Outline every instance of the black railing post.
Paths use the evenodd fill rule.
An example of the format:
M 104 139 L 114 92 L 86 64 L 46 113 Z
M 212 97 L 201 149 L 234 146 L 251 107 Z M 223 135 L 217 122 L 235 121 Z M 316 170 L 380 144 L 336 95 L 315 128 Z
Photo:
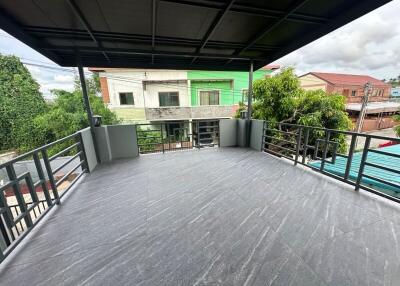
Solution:
M 163 126 L 164 125 L 160 124 L 160 132 L 162 148 L 162 152 L 165 153 L 165 151 L 163 139 Z
M 45 166 L 49 180 L 52 190 L 54 197 L 55 202 L 56 204 L 60 204 L 60 200 L 55 181 L 52 171 L 49 159 L 47 154 L 47 150 L 43 149 L 45 150 L 42 150 L 42 156 Z
M 29 229 L 33 224 L 32 219 L 29 212 L 28 211 L 26 203 L 22 193 L 21 192 L 17 175 L 16 175 L 14 167 L 12 164 L 6 166 L 7 173 L 9 178 L 9 180 L 14 182 L 13 185 L 14 194 L 17 200 L 21 213 L 24 213 L 24 218 L 26 225 Z
M 356 146 L 357 136 L 356 134 L 353 134 L 351 138 L 350 148 L 349 151 L 347 159 L 346 167 L 344 176 L 344 180 L 348 180 L 348 179 L 350 172 L 352 162 L 355 146 Z
M 39 179 L 40 179 L 43 192 L 48 206 L 52 205 L 51 197 L 49 191 L 47 187 L 46 180 L 40 160 L 39 156 L 37 152 L 35 152 L 33 156 L 34 161 L 38 175 Z
M 89 167 L 86 154 L 85 147 L 83 141 L 82 133 L 80 132 L 78 132 L 78 139 L 79 141 L 78 152 L 82 152 L 81 153 L 79 156 L 80 160 L 84 162 L 84 166 L 85 170 L 81 170 L 84 171 L 87 173 L 90 173 Z
M 371 138 L 370 136 L 367 136 L 365 142 L 361 160 L 357 179 L 355 187 L 356 192 L 357 191 L 359 190 L 363 174 L 365 167 L 365 163 L 367 159 Z
M 304 140 L 302 160 L 302 164 L 305 164 L 305 162 L 307 154 L 308 144 L 309 138 L 310 128 L 306 127 L 305 131 Z
M 301 140 L 302 136 L 302 127 L 300 126 L 298 126 L 298 133 L 296 139 L 296 149 L 294 165 L 297 165 L 299 155 L 300 151 Z
M 330 138 L 330 132 L 329 130 L 325 130 L 326 133 L 324 145 L 323 154 L 320 167 L 320 171 L 323 172 L 326 159 L 328 148 L 328 146 Z

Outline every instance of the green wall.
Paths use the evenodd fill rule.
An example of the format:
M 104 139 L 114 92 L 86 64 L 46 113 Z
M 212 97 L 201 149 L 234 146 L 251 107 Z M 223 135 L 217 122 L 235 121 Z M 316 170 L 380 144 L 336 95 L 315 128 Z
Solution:
M 216 71 L 188 71 L 188 78 L 191 82 L 191 102 L 192 106 L 196 106 L 199 104 L 198 99 L 198 91 L 211 89 L 220 90 L 220 105 L 229 105 L 238 104 L 238 102 L 242 100 L 242 93 L 243 89 L 248 89 L 248 72 Z M 253 78 L 254 80 L 262 78 L 271 73 L 271 70 L 258 70 L 253 73 Z

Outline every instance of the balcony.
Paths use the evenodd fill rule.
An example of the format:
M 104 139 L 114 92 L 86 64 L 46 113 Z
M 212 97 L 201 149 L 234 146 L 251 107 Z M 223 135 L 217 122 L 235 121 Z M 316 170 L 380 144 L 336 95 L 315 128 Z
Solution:
M 266 140 L 273 128 L 258 121 L 252 121 L 251 148 L 243 148 L 244 122 L 240 120 L 220 120 L 220 148 L 206 148 L 159 154 L 137 156 L 137 151 L 125 147 L 136 145 L 135 125 L 99 127 L 107 132 L 96 132 L 99 140 L 106 134 L 107 148 L 100 147 L 100 153 L 107 149 L 111 156 L 94 169 L 92 143 L 87 129 L 77 145 L 84 145 L 85 155 L 79 164 L 92 171 L 85 174 L 61 197 L 61 204 L 55 204 L 25 237 L 1 265 L 1 282 L 5 285 L 76 285 L 81 284 L 100 285 L 335 285 L 395 285 L 400 279 L 400 251 L 397 243 L 400 232 L 400 205 L 361 190 L 355 192 L 353 187 L 313 171 L 302 165 L 301 152 L 294 151 L 295 157 L 281 152 L 281 159 L 270 154 L 278 143 Z M 298 166 L 294 166 L 290 160 L 297 160 Z M 269 153 L 259 152 L 262 147 Z
M 194 107 L 168 107 L 150 108 L 146 108 L 146 119 L 151 121 L 162 120 L 180 120 L 199 119 L 222 118 L 231 118 L 234 114 L 234 106 L 196 106 Z

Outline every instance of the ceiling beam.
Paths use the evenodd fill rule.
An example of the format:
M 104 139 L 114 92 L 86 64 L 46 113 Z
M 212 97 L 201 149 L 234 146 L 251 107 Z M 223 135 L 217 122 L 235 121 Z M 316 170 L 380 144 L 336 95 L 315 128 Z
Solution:
M 76 40 L 88 40 L 88 33 L 84 30 L 76 30 L 53 28 L 23 26 L 24 31 L 33 33 L 38 36 L 50 39 L 64 39 L 67 37 Z M 134 43 L 147 44 L 151 45 L 152 41 L 152 37 L 148 35 L 123 34 L 121 33 L 91 31 L 98 41 L 108 41 L 126 43 Z M 201 40 L 193 39 L 171 37 L 157 36 L 156 40 L 158 45 L 190 47 L 197 47 L 201 45 Z M 207 43 L 207 47 L 218 49 L 224 49 L 228 48 L 235 49 L 239 49 L 245 46 L 245 44 L 234 42 L 209 41 Z M 257 44 L 252 47 L 253 50 L 259 50 L 264 51 L 268 50 L 272 51 L 281 49 L 281 46 L 265 45 L 257 45 Z
M 218 12 L 218 13 L 211 24 L 201 42 L 201 45 L 196 49 L 196 53 L 200 53 L 201 51 L 206 45 L 209 40 L 212 36 L 218 26 L 220 25 L 224 18 L 228 13 L 235 1 L 236 0 L 228 0 L 228 1 L 223 9 Z M 192 60 L 191 64 L 193 64 L 197 58 L 198 57 L 194 57 Z
M 273 18 L 277 19 L 284 15 L 285 11 L 252 6 L 248 5 L 240 4 L 235 4 L 229 9 L 233 12 L 244 14 L 269 18 Z M 211 9 L 217 9 L 219 10 L 223 8 L 223 3 L 215 1 L 210 1 L 204 0 L 200 2 L 192 0 L 161 0 L 159 1 L 185 5 L 186 5 Z M 328 18 L 311 15 L 300 13 L 294 13 L 286 20 L 290 21 L 301 22 L 312 24 L 322 24 L 330 20 Z
M 289 17 L 297 10 L 299 9 L 309 1 L 310 0 L 297 0 L 287 11 L 284 15 L 275 21 L 266 26 L 265 28 L 251 39 L 247 43 L 244 47 L 238 50 L 233 54 L 235 55 L 239 55 L 253 46 L 262 39 L 269 33 L 283 22 Z M 232 60 L 231 58 L 227 63 L 227 64 L 231 62 Z
M 67 2 L 70 6 L 74 13 L 79 19 L 87 32 L 95 43 L 99 48 L 102 48 L 102 44 L 97 39 L 94 35 L 90 25 L 89 23 L 84 16 L 84 15 L 74 0 L 66 0 Z M 103 53 L 104 57 L 108 60 L 106 61 L 110 61 L 110 60 L 106 53 Z
M 152 0 L 152 30 L 151 39 L 152 51 L 156 50 L 155 49 L 155 38 L 157 22 L 157 12 L 158 0 Z M 152 55 L 151 63 L 154 64 L 154 55 Z
M 151 55 L 160 56 L 168 56 L 188 58 L 196 57 L 200 58 L 221 59 L 228 59 L 246 61 L 254 60 L 259 61 L 265 61 L 265 58 L 255 58 L 245 57 L 234 55 L 213 54 L 201 53 L 172 52 L 170 51 L 153 51 L 133 49 L 113 48 L 78 46 L 65 46 L 43 45 L 39 48 L 49 51 L 53 51 L 54 50 L 59 51 L 63 51 L 77 53 L 96 53 L 119 54 L 146 55 L 151 56 Z
M 0 26 L 3 30 L 32 48 L 38 51 L 46 57 L 54 61 L 60 61 L 59 56 L 55 53 L 51 51 L 43 51 L 39 50 L 40 40 L 35 37 L 30 35 L 20 28 L 17 23 L 15 23 L 7 13 L 0 7 Z

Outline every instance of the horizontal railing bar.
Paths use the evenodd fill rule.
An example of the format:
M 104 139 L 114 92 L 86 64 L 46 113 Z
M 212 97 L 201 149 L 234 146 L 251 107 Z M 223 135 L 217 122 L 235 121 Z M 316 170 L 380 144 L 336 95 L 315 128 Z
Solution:
M 151 136 L 147 137 L 138 137 L 136 138 L 140 140 L 141 139 L 161 139 L 161 136 Z
M 286 131 L 275 129 L 265 128 L 265 130 L 269 131 L 278 132 L 283 134 L 292 135 L 298 135 L 298 134 L 294 132 Z
M 398 158 L 400 158 L 400 154 L 397 154 L 384 151 L 373 149 L 368 149 L 368 152 L 371 152 L 380 154 L 393 157 Z
M 215 129 L 219 127 L 220 126 L 214 125 L 210 125 L 208 126 L 200 126 L 199 129 L 205 129 L 214 128 Z
M 284 139 L 271 136 L 267 135 L 266 135 L 263 137 L 274 139 L 280 141 L 285 142 L 289 144 L 297 144 L 296 142 L 292 142 Z M 267 143 L 269 142 L 264 142 Z
M 16 240 L 14 240 L 11 244 L 3 253 L 4 257 L 7 257 L 16 247 L 30 232 L 33 228 L 34 227 L 29 227 L 31 228 L 27 228 Z M 54 205 L 55 204 L 53 204 L 44 209 L 44 210 L 41 215 L 40 214 L 34 222 L 33 226 L 37 225 L 41 220 Z
M 0 191 L 3 191 L 17 183 L 18 181 L 13 180 L 11 181 L 7 181 L 4 185 L 0 186 Z
M 361 184 L 360 187 L 360 188 L 377 195 L 393 201 L 399 203 L 400 203 L 400 198 L 392 196 L 383 192 L 376 190 Z
M 387 181 L 370 175 L 364 174 L 362 174 L 362 176 L 379 182 L 393 187 L 396 188 L 398 188 L 400 191 L 400 185 L 393 183 Z
M 199 135 L 204 135 L 215 134 L 215 131 L 210 131 L 212 132 L 200 132 Z
M 34 185 L 34 189 L 36 189 L 36 187 L 46 182 L 44 181 L 46 180 L 41 180 L 37 181 L 36 183 L 34 183 L 33 187 Z
M 296 150 L 289 149 L 285 147 L 273 144 L 274 143 L 265 142 L 265 144 L 274 146 L 275 147 L 291 152 L 296 152 Z
M 19 205 L 17 204 L 13 204 L 15 205 L 8 205 L 8 207 L 19 207 Z M 48 201 L 44 200 L 38 200 L 37 203 L 38 203 L 45 202 L 45 203 Z M 27 206 L 33 203 L 35 203 L 37 202 L 30 202 L 26 203 Z
M 30 176 L 30 173 L 29 172 L 25 172 L 21 174 L 16 178 L 17 182 L 18 182 L 24 179 L 29 176 Z
M 69 177 L 67 176 L 69 176 L 76 170 L 86 162 L 83 160 L 78 164 L 65 175 L 59 180 L 56 183 L 56 187 L 57 187 Z
M 60 198 L 62 198 L 76 182 L 87 172 L 87 169 L 83 169 L 81 173 L 75 178 L 65 190 L 61 193 Z
M 82 154 L 84 153 L 81 151 L 78 152 L 78 153 L 73 156 L 69 159 L 54 170 L 52 171 L 53 175 L 60 171 L 63 168 L 71 162 Z
M 49 158 L 49 160 L 50 162 L 57 158 L 58 157 L 66 153 L 72 149 L 79 146 L 80 144 L 80 142 L 77 142 L 72 145 L 66 148 L 54 155 Z
M 156 145 L 159 145 L 164 143 L 162 142 L 148 142 L 150 143 L 138 144 L 138 146 Z
M 368 162 L 363 163 L 366 165 L 380 169 L 381 169 L 391 172 L 395 173 L 400 174 L 400 170 L 394 169 L 384 166 Z
M 161 130 L 157 130 L 159 129 L 155 130 L 140 130 L 136 131 L 140 134 L 141 132 L 145 133 L 150 132 L 161 132 Z
M 347 159 L 348 157 L 349 156 L 337 153 L 336 156 L 340 157 L 345 158 Z
M 26 153 L 20 155 L 8 161 L 1 164 L 0 165 L 0 169 L 6 166 L 14 163 L 34 154 L 35 153 L 41 152 L 41 151 L 46 149 L 56 144 L 61 143 L 67 140 L 74 138 L 74 137 L 79 136 L 79 133 L 77 132 L 66 137 L 62 138 L 50 143 L 30 151 Z
M 283 157 L 289 160 L 294 161 L 294 159 L 288 156 L 274 151 L 264 148 L 264 150 L 263 148 L 264 152 L 271 154 L 276 156 Z
M 370 137 L 373 139 L 378 139 L 391 141 L 398 142 L 400 143 L 400 138 L 396 138 L 392 137 L 375 135 L 362 133 L 359 133 L 351 131 L 345 131 L 341 130 L 331 129 L 320 127 L 315 127 L 303 125 L 288 123 L 279 123 L 282 126 L 289 126 L 305 128 L 316 130 L 333 132 L 334 133 L 339 133 L 349 135 L 355 135 L 363 137 Z M 279 124 L 278 123 L 274 123 L 277 124 Z
M 140 124 L 135 124 L 135 126 L 162 126 L 163 124 L 164 123 L 159 123 L 149 124 L 144 123 Z M 142 131 L 144 130 L 138 130 L 138 132 Z M 173 123 L 172 121 L 171 123 Z

